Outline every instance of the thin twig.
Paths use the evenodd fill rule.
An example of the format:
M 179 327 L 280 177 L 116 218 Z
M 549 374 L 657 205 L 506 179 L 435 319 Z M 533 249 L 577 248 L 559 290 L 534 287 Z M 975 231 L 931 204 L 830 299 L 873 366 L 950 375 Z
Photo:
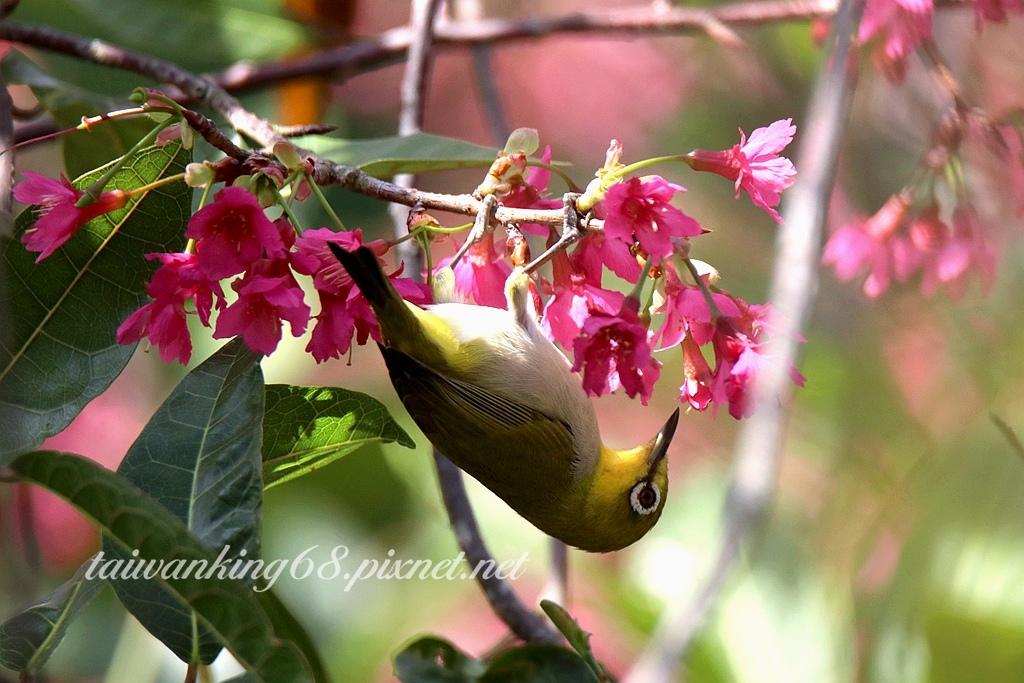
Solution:
M 833 185 L 841 135 L 844 130 L 856 81 L 856 67 L 851 52 L 852 35 L 863 8 L 864 0 L 843 0 L 831 36 L 832 49 L 827 55 L 812 96 L 797 155 L 798 181 L 788 192 L 784 213 L 785 221 L 778 235 L 770 298 L 778 314 L 777 326 L 766 353 L 773 360 L 755 386 L 756 413 L 743 424 L 736 449 L 736 457 L 723 517 L 724 533 L 708 577 L 689 600 L 668 606 L 646 651 L 626 678 L 624 683 L 660 683 L 673 679 L 675 671 L 707 619 L 736 563 L 744 540 L 767 511 L 774 496 L 779 457 L 792 390 L 789 372 L 799 353 L 798 332 L 804 328 L 816 293 L 824 221 Z
M 436 15 L 441 4 L 440 0 L 412 0 L 412 23 L 414 39 L 410 46 L 406 68 L 401 88 L 401 109 L 399 114 L 398 131 L 399 136 L 409 136 L 421 132 L 424 114 L 426 90 L 430 69 L 430 51 Z M 410 272 L 419 273 L 423 268 L 423 256 L 420 243 L 408 239 L 398 244 L 398 255 Z M 408 211 L 400 204 L 391 204 L 390 209 L 396 240 L 408 234 Z M 399 187 L 410 189 L 417 183 L 414 174 L 400 174 L 394 177 L 394 184 Z
M 14 137 L 14 104 L 7 87 L 6 80 L 0 72 L 0 150 L 6 150 L 0 154 L 0 234 L 9 234 L 10 222 L 10 216 L 12 209 L 12 187 L 14 167 L 14 152 L 11 148 L 15 144 Z
M 442 495 L 459 546 L 464 553 L 469 566 L 476 567 L 482 562 L 493 561 L 479 531 L 462 479 L 461 470 L 442 455 L 435 449 L 434 453 Z M 520 638 L 528 642 L 563 644 L 562 638 L 544 618 L 524 606 L 507 583 L 496 576 L 485 576 L 486 572 L 478 572 L 476 578 L 486 598 L 497 616 Z

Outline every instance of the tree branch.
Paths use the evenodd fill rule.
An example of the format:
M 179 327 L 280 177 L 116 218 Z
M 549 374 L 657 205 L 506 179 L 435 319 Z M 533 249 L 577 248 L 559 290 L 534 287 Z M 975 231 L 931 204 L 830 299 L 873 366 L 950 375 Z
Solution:
M 864 0 L 843 0 L 830 41 L 833 47 L 827 55 L 812 96 L 796 162 L 799 173 L 797 182 L 788 190 L 783 215 L 785 220 L 778 235 L 770 298 L 779 317 L 765 356 L 773 358 L 755 387 L 756 413 L 743 424 L 736 449 L 736 457 L 723 516 L 725 531 L 708 576 L 689 601 L 668 606 L 647 649 L 624 683 L 660 683 L 674 679 L 674 672 L 705 623 L 737 560 L 744 540 L 767 511 L 774 497 L 779 458 L 793 386 L 788 371 L 799 355 L 799 332 L 804 328 L 816 294 L 824 222 L 834 180 L 840 140 L 845 127 L 856 81 L 857 67 L 851 46 L 853 33 L 863 9 Z

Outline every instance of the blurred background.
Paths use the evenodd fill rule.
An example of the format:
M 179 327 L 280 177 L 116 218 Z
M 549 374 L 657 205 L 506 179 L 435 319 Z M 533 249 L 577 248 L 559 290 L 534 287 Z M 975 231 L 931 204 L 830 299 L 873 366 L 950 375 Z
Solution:
M 968 151 L 965 170 L 987 233 L 1002 249 L 996 285 L 987 297 L 976 283 L 955 303 L 942 292 L 927 300 L 913 281 L 874 301 L 825 270 L 799 368 L 807 378 L 789 420 L 776 502 L 721 597 L 717 612 L 679 674 L 692 682 L 996 682 L 1024 680 L 1024 463 L 991 420 L 992 414 L 1024 433 L 1024 247 L 1005 170 L 990 155 Z M 822 57 L 809 21 L 741 30 L 745 48 L 725 47 L 708 38 L 562 35 L 495 46 L 487 57 L 508 128 L 534 127 L 581 186 L 601 164 L 610 139 L 623 141 L 626 163 L 650 156 L 731 147 L 744 132 L 792 116 L 800 134 L 807 96 Z M 264 558 L 289 558 L 314 545 L 312 557 L 328 560 L 332 546 L 346 545 L 351 562 L 388 557 L 442 560 L 457 556 L 424 440 L 399 405 L 375 348 L 357 347 L 350 359 L 317 366 L 303 351 L 307 340 L 287 338 L 263 367 L 268 382 L 344 386 L 383 400 L 421 445 L 416 449 L 366 447 L 316 473 L 268 492 L 265 502 Z M 725 413 L 684 415 L 671 451 L 671 492 L 661 523 L 628 550 L 600 556 L 571 551 L 568 608 L 589 632 L 596 655 L 616 675 L 624 674 L 643 648 L 664 601 L 685 599 L 705 573 L 716 539 L 738 423 Z M 241 61 L 270 62 L 406 24 L 407 3 L 379 0 L 316 3 L 311 0 L 50 0 L 18 7 L 11 20 L 41 23 L 149 52 L 195 71 L 217 72 Z M 472 581 L 362 581 L 346 591 L 344 582 L 283 577 L 276 587 L 316 638 L 334 681 L 391 681 L 391 653 L 423 632 L 439 634 L 474 656 L 486 653 L 505 633 Z M 866 57 L 844 143 L 830 229 L 857 215 L 871 215 L 914 174 L 946 102 L 919 60 L 911 58 L 907 82 L 895 86 L 874 73 Z M 99 546 L 96 530 L 57 500 L 20 486 L 0 488 L 0 615 L 8 615 L 62 582 Z M 765 301 L 776 225 L 718 176 L 667 165 L 656 171 L 690 190 L 677 204 L 714 232 L 695 241 L 693 256 L 717 267 L 724 288 L 752 303 Z M 243 94 L 245 105 L 278 123 L 333 123 L 342 137 L 388 136 L 396 131 L 401 64 L 331 82 L 311 79 Z M 50 680 L 180 681 L 185 670 L 105 592 L 79 617 L 48 668 Z M 187 370 L 140 349 L 124 375 L 46 447 L 82 453 L 113 469 L 149 417 Z M 936 39 L 971 101 L 996 114 L 1024 103 L 1024 21 L 988 26 L 979 37 L 970 6 L 938 11 Z M 437 56 L 427 98 L 424 130 L 493 146 L 469 50 L 445 49 Z M 470 491 L 490 550 L 500 561 L 529 553 L 526 573 L 513 586 L 532 605 L 548 580 L 547 539 L 472 480 Z M 607 443 L 620 447 L 654 433 L 675 406 L 683 371 L 677 348 L 658 357 L 666 366 L 649 407 L 616 394 L 595 401 Z M 123 99 L 140 80 L 49 54 L 30 53 L 50 73 L 88 89 Z M 484 16 L 542 16 L 633 5 L 628 0 L 483 2 Z M 374 237 L 391 235 L 386 205 L 336 189 L 327 193 L 346 223 Z M 59 145 L 38 145 L 18 155 L 18 171 L 60 172 Z M 466 193 L 480 181 L 476 171 L 420 176 L 418 186 L 430 190 Z M 26 547 L 16 527 L 30 505 L 38 548 Z M 195 364 L 218 346 L 197 332 Z M 327 224 L 308 201 L 304 224 Z M 215 676 L 231 674 L 231 663 L 218 661 Z

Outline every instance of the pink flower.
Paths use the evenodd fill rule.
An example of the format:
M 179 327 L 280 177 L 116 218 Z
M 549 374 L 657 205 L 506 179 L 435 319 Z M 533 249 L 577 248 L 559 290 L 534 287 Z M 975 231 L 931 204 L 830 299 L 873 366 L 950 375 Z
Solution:
M 667 257 L 676 250 L 671 238 L 696 236 L 702 233 L 698 222 L 669 203 L 676 191 L 686 191 L 683 187 L 669 183 L 657 176 L 643 178 L 635 178 L 623 183 L 618 183 L 609 188 L 604 201 L 606 215 L 604 228 L 606 235 L 632 245 L 635 237 L 644 251 L 655 257 Z
M 553 257 L 552 264 L 554 281 L 547 289 L 552 296 L 545 307 L 541 326 L 548 336 L 562 344 L 567 349 L 572 348 L 575 341 L 592 310 L 601 311 L 610 315 L 617 313 L 622 306 L 624 295 L 618 292 L 603 289 L 600 285 L 600 269 L 593 271 L 597 275 L 590 275 L 579 260 L 562 252 Z
M 241 273 L 261 258 L 276 259 L 284 257 L 286 246 L 282 238 L 280 224 L 276 224 L 267 218 L 255 195 L 240 187 L 228 186 L 217 193 L 212 203 L 202 208 L 192 216 L 185 234 L 189 238 L 202 240 L 198 249 L 199 265 L 210 278 L 221 279 Z
M 122 190 L 113 190 L 102 193 L 98 199 L 85 207 L 78 208 L 74 205 L 85 193 L 77 189 L 63 176 L 60 181 L 31 172 L 24 172 L 25 179 L 14 188 L 13 193 L 17 200 L 25 204 L 39 205 L 41 209 L 40 215 L 35 224 L 22 235 L 22 241 L 29 251 L 39 252 L 36 263 L 46 258 L 59 248 L 84 225 L 92 219 L 125 206 L 130 196 Z
M 991 21 L 995 23 L 1006 23 L 1009 13 L 1019 13 L 1024 12 L 1024 0 L 975 0 L 975 7 L 976 25 L 978 32 L 982 31 L 985 20 Z
M 683 354 L 684 382 L 680 389 L 678 400 L 686 402 L 693 408 L 699 411 L 705 410 L 712 399 L 711 386 L 713 382 L 713 376 L 711 370 L 698 345 L 691 337 L 685 336 L 681 344 Z
M 646 405 L 660 374 L 660 363 L 652 357 L 650 346 L 647 341 L 647 329 L 642 325 L 638 315 L 639 303 L 636 299 L 626 298 L 620 311 L 613 315 L 595 309 L 584 323 L 581 335 L 574 341 L 573 348 L 575 361 L 572 368 L 574 372 L 583 371 L 583 388 L 590 396 L 600 396 L 611 392 L 622 385 L 630 398 L 640 396 L 642 404 Z
M 558 209 L 563 206 L 562 202 L 544 198 L 550 178 L 551 173 L 549 169 L 535 166 L 525 175 L 525 183 L 517 186 L 500 201 L 502 205 L 515 208 Z M 524 232 L 543 236 L 547 236 L 551 230 L 547 226 L 529 223 L 524 223 L 519 226 Z M 547 146 L 540 160 L 548 165 L 551 161 L 551 148 Z
M 863 45 L 875 37 L 879 38 L 880 44 L 874 51 L 875 61 L 892 80 L 900 81 L 904 78 L 906 69 L 906 60 L 915 47 L 932 36 L 934 9 L 932 0 L 867 0 L 858 33 L 858 42 Z
M 295 268 L 300 272 L 314 275 L 314 285 L 318 292 L 321 308 L 306 349 L 318 363 L 333 358 L 339 358 L 350 351 L 353 335 L 359 345 L 365 344 L 371 336 L 376 341 L 381 341 L 378 323 L 368 302 L 326 245 L 330 242 L 336 243 L 350 251 L 362 244 L 362 233 L 359 229 L 348 232 L 335 232 L 325 228 L 307 231 L 296 243 L 302 268 Z M 400 268 L 389 276 L 394 287 L 403 298 L 418 305 L 431 303 L 431 293 L 428 286 L 400 276 L 403 269 Z M 376 241 L 366 245 L 379 254 L 385 253 L 389 245 L 382 241 Z
M 843 226 L 830 237 L 824 248 L 823 263 L 832 265 L 838 278 L 845 282 L 857 276 L 866 269 L 870 272 L 864 284 L 864 291 L 869 297 L 876 298 L 887 290 L 894 267 L 899 273 L 908 270 L 907 264 L 902 261 L 896 267 L 893 262 L 894 255 L 911 258 L 905 249 L 894 250 L 893 246 L 897 233 L 906 221 L 911 201 L 909 196 L 901 193 L 891 197 L 875 215 L 868 219 L 857 221 Z
M 776 221 L 781 222 L 781 218 L 774 207 L 779 204 L 781 192 L 793 184 L 796 170 L 791 161 L 778 155 L 792 140 L 797 128 L 791 124 L 792 119 L 778 120 L 769 126 L 755 129 L 748 140 L 740 128 L 741 141 L 730 150 L 722 151 L 712 151 L 696 150 L 688 155 L 692 160 L 691 165 L 694 170 L 714 172 L 735 182 L 736 198 L 739 198 L 741 189 L 746 191 L 754 204 L 769 213 Z
M 698 345 L 706 344 L 712 338 L 715 328 L 711 312 L 704 294 L 698 287 L 685 285 L 680 280 L 673 266 L 667 262 L 665 269 L 665 300 L 657 312 L 665 312 L 666 316 L 662 326 L 652 339 L 652 343 L 661 340 L 661 349 L 669 348 L 678 344 L 686 337 L 690 337 Z M 728 295 L 712 292 L 711 297 L 720 313 L 728 317 L 740 317 L 740 311 L 734 301 Z
M 619 277 L 632 283 L 636 283 L 640 277 L 642 268 L 626 243 L 618 239 L 610 239 L 602 232 L 593 231 L 587 234 L 579 243 L 573 254 L 574 259 L 578 260 L 586 272 L 596 274 L 598 281 L 603 268 L 607 267 Z
M 238 299 L 219 314 L 213 337 L 218 339 L 241 335 L 249 348 L 267 355 L 274 351 L 281 337 L 283 319 L 289 322 L 293 336 L 301 336 L 304 332 L 310 316 L 310 310 L 303 300 L 303 292 L 284 260 L 272 261 L 268 259 L 261 259 L 241 278 L 232 283 L 232 287 L 238 294 Z
M 925 256 L 923 266 L 922 293 L 928 296 L 932 295 L 940 284 L 945 284 L 951 298 L 959 299 L 966 289 L 972 269 L 978 273 L 984 292 L 988 295 L 994 282 L 998 255 L 995 249 L 984 240 L 979 219 L 971 204 L 963 204 L 954 211 L 952 219 L 953 226 L 938 235 L 931 249 Z
M 189 362 L 192 350 L 191 340 L 187 325 L 187 312 L 184 304 L 190 298 L 194 300 L 196 311 L 203 325 L 208 326 L 215 296 L 221 308 L 224 304 L 224 297 L 219 282 L 208 279 L 197 264 L 197 258 L 194 254 L 178 253 L 147 254 L 147 259 L 158 259 L 162 264 L 147 285 L 147 291 L 153 301 L 142 306 L 125 320 L 117 329 L 117 341 L 121 344 L 132 344 L 147 336 L 153 345 L 157 346 L 162 360 L 169 363 L 177 358 L 183 365 Z
M 455 288 L 458 293 L 464 296 L 472 295 L 474 301 L 480 305 L 498 308 L 505 308 L 507 304 L 504 292 L 504 285 L 512 269 L 505 260 L 503 255 L 498 253 L 495 247 L 493 235 L 487 235 L 479 242 L 470 247 L 463 258 L 453 266 L 455 278 Z M 441 260 L 439 267 L 451 264 L 451 257 Z

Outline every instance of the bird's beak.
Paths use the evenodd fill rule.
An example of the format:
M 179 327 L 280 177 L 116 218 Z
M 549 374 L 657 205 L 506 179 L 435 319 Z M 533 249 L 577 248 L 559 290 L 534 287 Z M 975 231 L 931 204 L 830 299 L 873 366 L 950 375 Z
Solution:
M 678 407 L 669 418 L 654 439 L 652 443 L 650 452 L 648 456 L 649 470 L 654 470 L 662 459 L 666 456 L 668 448 L 672 440 L 678 423 L 680 412 Z

